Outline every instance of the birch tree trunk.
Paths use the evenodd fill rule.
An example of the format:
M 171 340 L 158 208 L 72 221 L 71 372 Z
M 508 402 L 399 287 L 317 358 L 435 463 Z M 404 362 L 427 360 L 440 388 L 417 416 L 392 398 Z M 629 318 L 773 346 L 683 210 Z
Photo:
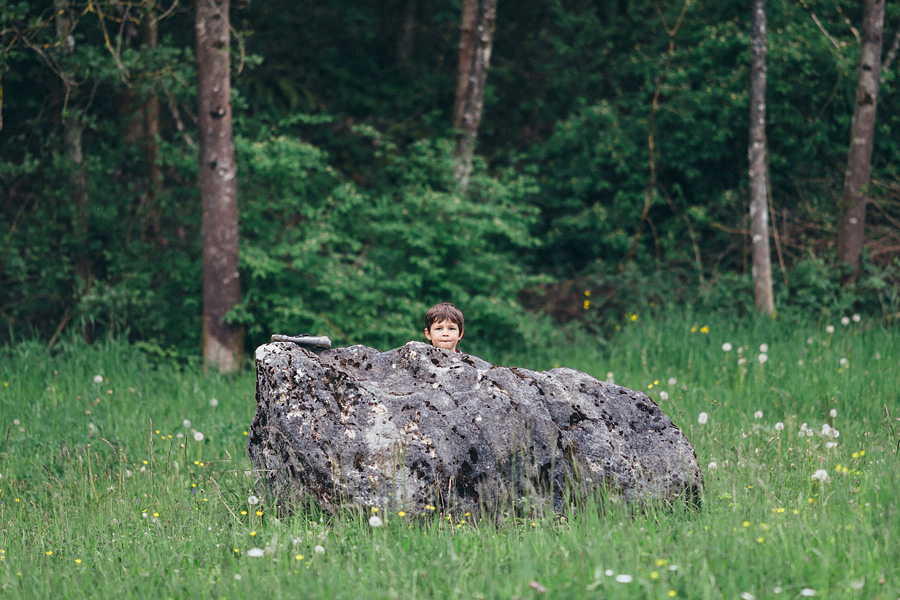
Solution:
M 864 240 L 864 226 L 867 199 L 864 188 L 869 182 L 876 115 L 876 105 L 881 67 L 881 57 L 885 7 L 885 0 L 864 0 L 864 16 L 857 84 L 851 130 L 847 167 L 841 201 L 842 216 L 838 238 L 838 260 L 849 266 L 849 272 L 844 278 L 844 285 L 854 285 L 859 275 L 861 254 Z
M 455 176 L 464 192 L 467 188 L 471 172 L 475 145 L 482 112 L 486 79 L 490 61 L 496 16 L 497 0 L 463 0 L 459 54 L 459 60 L 453 117 L 453 126 L 458 131 L 455 150 L 456 161 Z
M 766 125 L 767 45 L 766 0 L 752 0 L 752 28 L 750 40 L 750 107 L 748 155 L 749 159 L 751 240 L 752 244 L 752 276 L 756 310 L 770 316 L 775 311 L 774 302 L 768 224 L 768 201 Z
M 204 323 L 203 342 L 204 366 L 223 372 L 235 372 L 240 366 L 243 341 L 242 327 L 224 322 L 225 315 L 240 302 L 238 215 L 231 105 L 229 41 L 229 0 L 197 0 L 196 11 L 199 122 L 200 128 L 200 181 L 202 209 L 203 318 Z

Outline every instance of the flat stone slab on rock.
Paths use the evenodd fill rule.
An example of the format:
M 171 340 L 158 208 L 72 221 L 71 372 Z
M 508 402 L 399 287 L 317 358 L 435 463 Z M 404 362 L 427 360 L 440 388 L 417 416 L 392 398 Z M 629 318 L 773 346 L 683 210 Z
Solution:
M 335 349 L 316 354 L 291 343 L 275 342 L 256 349 L 257 411 L 249 431 L 248 450 L 259 480 L 286 506 L 311 498 L 329 512 L 344 505 L 422 512 L 428 504 L 450 512 L 506 509 L 520 502 L 561 512 L 567 500 L 596 492 L 630 503 L 683 500 L 698 504 L 702 477 L 694 449 L 685 436 L 647 395 L 564 368 L 542 372 L 495 366 L 470 354 L 452 353 L 416 341 L 385 353 L 362 345 Z

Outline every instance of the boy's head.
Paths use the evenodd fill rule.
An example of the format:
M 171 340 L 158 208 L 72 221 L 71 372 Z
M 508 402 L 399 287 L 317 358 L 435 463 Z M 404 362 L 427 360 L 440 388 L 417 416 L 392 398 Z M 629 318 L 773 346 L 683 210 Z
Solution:
M 464 315 L 454 304 L 444 302 L 435 305 L 426 312 L 425 319 L 425 337 L 436 347 L 443 348 L 455 352 L 459 340 L 463 337 L 464 329 Z

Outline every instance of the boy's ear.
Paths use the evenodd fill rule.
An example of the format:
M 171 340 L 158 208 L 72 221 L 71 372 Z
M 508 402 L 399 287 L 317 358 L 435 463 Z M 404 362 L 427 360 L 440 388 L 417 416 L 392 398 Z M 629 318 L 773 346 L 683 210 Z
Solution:
M 429 328 L 425 328 L 424 331 L 425 336 L 428 341 L 430 341 L 432 340 Z

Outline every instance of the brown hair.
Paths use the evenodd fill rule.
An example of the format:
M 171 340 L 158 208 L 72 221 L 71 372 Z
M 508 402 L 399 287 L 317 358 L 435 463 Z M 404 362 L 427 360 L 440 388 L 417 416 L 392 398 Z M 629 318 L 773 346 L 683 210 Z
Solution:
M 430 330 L 431 326 L 436 322 L 448 320 L 459 326 L 461 332 L 464 331 L 464 317 L 462 312 L 456 306 L 451 303 L 443 302 L 435 305 L 426 312 L 424 320 L 426 330 Z

